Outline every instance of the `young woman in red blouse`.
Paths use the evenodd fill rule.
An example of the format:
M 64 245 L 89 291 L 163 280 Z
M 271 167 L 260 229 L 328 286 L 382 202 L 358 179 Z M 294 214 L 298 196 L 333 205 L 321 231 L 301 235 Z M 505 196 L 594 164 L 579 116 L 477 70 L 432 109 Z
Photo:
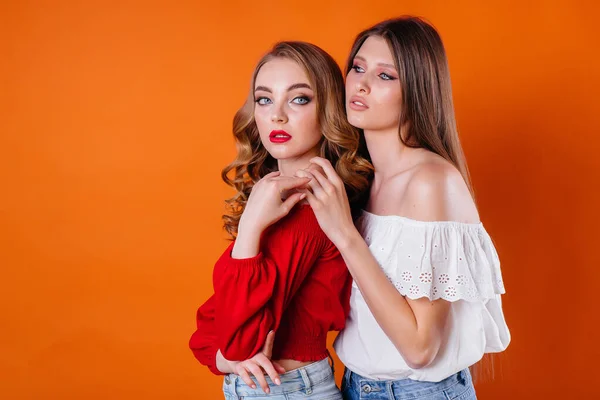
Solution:
M 351 279 L 345 264 L 337 249 L 320 228 L 312 210 L 299 191 L 306 187 L 310 179 L 293 176 L 298 171 L 308 167 L 312 158 L 318 156 L 328 159 L 344 181 L 347 193 L 353 203 L 358 203 L 368 187 L 368 178 L 372 171 L 370 163 L 362 157 L 358 131 L 348 123 L 345 114 L 343 76 L 336 62 L 325 52 L 316 46 L 302 42 L 281 42 L 259 61 L 254 73 L 249 97 L 234 119 L 233 129 L 238 151 L 237 159 L 222 171 L 224 181 L 236 189 L 236 195 L 228 200 L 229 212 L 224 218 L 225 228 L 234 240 L 215 264 L 213 275 L 214 294 L 197 311 L 197 331 L 190 338 L 190 347 L 197 359 L 214 373 L 225 375 L 223 390 L 227 399 L 251 396 L 254 400 L 279 394 L 289 399 L 342 399 L 327 358 L 326 339 L 328 331 L 343 329 L 348 314 Z

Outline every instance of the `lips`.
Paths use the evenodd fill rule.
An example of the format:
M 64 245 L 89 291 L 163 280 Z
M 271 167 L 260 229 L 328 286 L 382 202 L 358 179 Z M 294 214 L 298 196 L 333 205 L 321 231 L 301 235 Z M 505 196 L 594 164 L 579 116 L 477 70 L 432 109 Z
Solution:
M 354 110 L 359 111 L 363 111 L 369 108 L 367 104 L 365 99 L 359 96 L 352 96 L 349 101 L 349 107 Z
M 292 139 L 292 136 L 290 135 L 286 132 L 282 130 L 274 130 L 270 133 L 269 137 L 271 142 L 274 143 L 284 143 Z

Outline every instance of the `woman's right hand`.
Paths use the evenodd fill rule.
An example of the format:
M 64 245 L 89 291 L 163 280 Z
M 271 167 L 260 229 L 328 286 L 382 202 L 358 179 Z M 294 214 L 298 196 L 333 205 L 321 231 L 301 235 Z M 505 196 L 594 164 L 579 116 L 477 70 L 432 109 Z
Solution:
M 260 251 L 260 238 L 265 229 L 287 215 L 298 202 L 305 198 L 306 194 L 295 192 L 282 201 L 282 195 L 286 192 L 295 189 L 302 189 L 310 180 L 309 178 L 291 177 L 282 177 L 279 172 L 273 172 L 265 176 L 254 185 L 239 223 L 237 237 L 231 254 L 232 258 L 240 259 L 256 257 Z
M 266 175 L 254 185 L 241 218 L 238 231 L 249 231 L 260 234 L 268 227 L 287 215 L 294 206 L 306 196 L 297 192 L 292 194 L 283 201 L 282 196 L 285 192 L 300 188 L 306 185 L 310 180 L 310 178 L 288 177 L 281 176 L 279 170 Z

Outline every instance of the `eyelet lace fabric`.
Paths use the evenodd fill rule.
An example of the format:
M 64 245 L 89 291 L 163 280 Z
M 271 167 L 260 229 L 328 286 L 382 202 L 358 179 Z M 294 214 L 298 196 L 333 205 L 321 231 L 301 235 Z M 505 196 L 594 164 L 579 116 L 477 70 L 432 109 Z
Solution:
M 388 279 L 402 295 L 412 299 L 426 297 L 432 300 L 442 299 L 453 302 L 458 300 L 479 301 L 495 297 L 495 295 L 505 293 L 498 255 L 490 237 L 481 223 L 471 224 L 452 222 L 426 222 L 413 220 L 398 216 L 378 216 L 364 211 L 356 223 L 359 230 Z

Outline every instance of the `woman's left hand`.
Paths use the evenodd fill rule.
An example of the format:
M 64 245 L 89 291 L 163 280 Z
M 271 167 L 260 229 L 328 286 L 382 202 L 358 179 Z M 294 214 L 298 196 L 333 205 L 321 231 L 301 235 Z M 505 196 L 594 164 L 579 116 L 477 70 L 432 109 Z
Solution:
M 299 192 L 306 194 L 306 199 L 311 206 L 321 228 L 338 249 L 342 247 L 350 240 L 350 235 L 355 229 L 352 217 L 349 203 L 343 182 L 329 161 L 320 157 L 315 157 L 310 161 L 316 168 L 311 167 L 297 172 L 295 176 L 312 178 L 308 185 L 311 190 L 305 189 Z M 318 170 L 322 169 L 323 173 Z
M 280 374 L 287 372 L 279 363 L 271 360 L 275 336 L 274 331 L 270 331 L 265 341 L 262 351 L 247 360 L 241 361 L 232 361 L 225 359 L 219 350 L 217 354 L 217 361 L 218 365 L 224 363 L 223 369 L 217 368 L 223 372 L 231 372 L 239 375 L 244 382 L 253 389 L 257 387 L 250 376 L 254 375 L 257 381 L 265 393 L 270 394 L 270 389 L 265 377 L 265 372 L 277 386 L 281 384 Z

